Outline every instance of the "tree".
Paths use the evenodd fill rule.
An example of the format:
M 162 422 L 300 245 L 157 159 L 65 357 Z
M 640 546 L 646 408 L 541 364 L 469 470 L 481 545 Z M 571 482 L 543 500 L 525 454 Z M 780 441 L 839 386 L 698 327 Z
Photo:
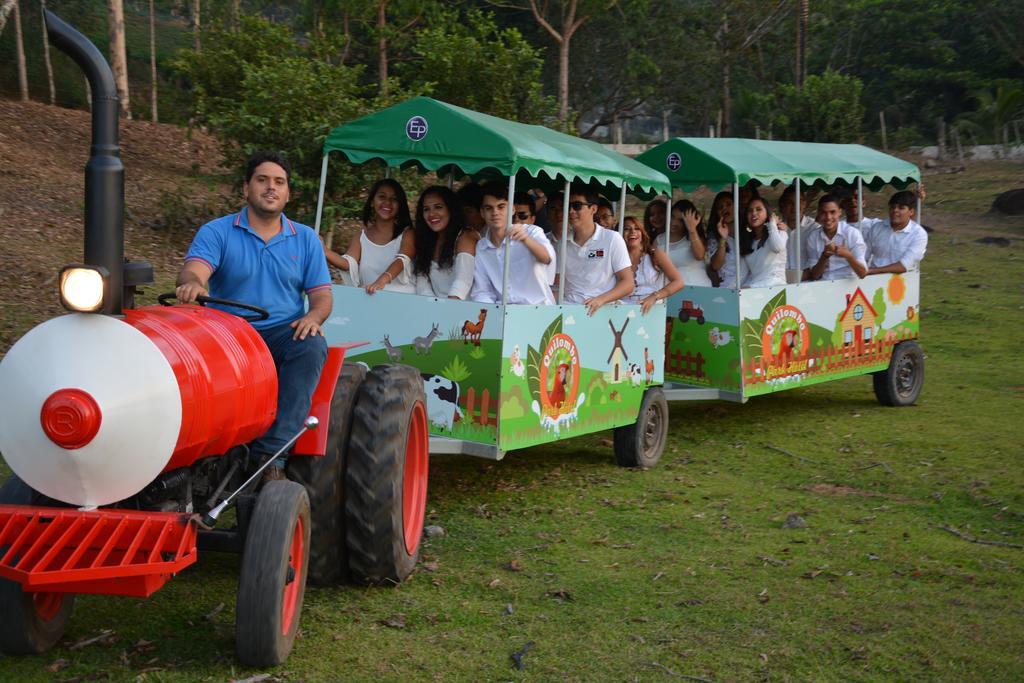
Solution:
M 51 64 L 45 18 L 46 4 L 45 0 L 40 0 L 40 7 L 41 11 L 40 15 L 42 34 L 42 43 L 45 67 L 47 74 L 49 93 L 49 103 L 54 106 L 56 102 L 53 68 Z
M 17 0 L 15 0 L 13 7 L 13 11 L 15 31 L 15 38 L 20 97 L 22 101 L 29 102 L 29 95 L 27 73 L 23 38 L 20 15 L 20 9 Z
M 150 32 L 149 37 L 151 77 L 151 119 L 154 123 L 158 122 L 158 87 L 157 66 L 155 40 L 155 29 L 154 0 L 149 0 L 149 26 Z
M 110 46 L 110 57 L 111 67 L 117 88 L 121 112 L 124 117 L 130 120 L 131 116 L 127 69 L 125 30 L 123 0 L 108 0 L 108 26 Z
M 4 28 L 8 17 L 11 14 L 15 7 L 17 0 L 3 0 L 0 3 L 0 34 L 2 34 Z
M 798 0 L 797 20 L 796 23 L 797 31 L 796 44 L 795 77 L 794 82 L 797 88 L 802 87 L 803 82 L 807 74 L 807 35 L 809 8 L 809 0 Z
M 539 51 L 531 46 L 515 28 L 499 28 L 492 14 L 472 9 L 461 14 L 457 9 L 440 8 L 430 15 L 423 28 L 415 33 L 411 42 L 411 59 L 398 70 L 401 82 L 422 87 L 432 96 L 447 102 L 500 117 L 532 123 L 541 123 L 556 112 L 556 102 L 542 93 L 541 72 L 543 61 Z M 494 87 L 496 83 L 507 83 L 513 87 Z M 509 74 L 516 74 L 510 82 Z
M 861 138 L 864 109 L 860 99 L 863 86 L 860 79 L 830 70 L 821 75 L 809 75 L 801 89 L 791 84 L 782 86 L 774 120 L 775 129 L 786 139 L 804 141 L 840 143 L 858 142 Z
M 191 5 L 192 28 L 194 37 L 194 48 L 196 52 L 201 52 L 201 0 L 192 0 Z

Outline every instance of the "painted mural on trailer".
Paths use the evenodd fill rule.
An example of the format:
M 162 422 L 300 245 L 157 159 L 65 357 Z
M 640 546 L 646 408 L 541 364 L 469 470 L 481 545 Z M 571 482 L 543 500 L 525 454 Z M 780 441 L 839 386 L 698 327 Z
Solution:
M 639 306 L 608 305 L 589 317 L 584 306 L 507 306 L 505 313 L 501 377 L 499 446 L 504 450 L 516 449 L 629 424 L 635 421 L 643 394 L 648 386 L 663 383 L 665 309 L 661 304 L 643 316 Z
M 345 361 L 363 362 L 370 366 L 391 362 L 405 363 L 421 371 L 426 395 L 430 434 L 489 444 L 498 444 L 497 413 L 501 365 L 503 316 L 501 306 L 381 291 L 369 296 L 361 288 L 334 286 L 334 310 L 324 329 L 328 343 L 367 341 L 368 345 L 350 350 Z
M 690 385 L 718 388 L 739 393 L 740 389 L 740 352 L 739 297 L 735 290 L 687 286 L 669 299 L 666 305 L 665 334 L 665 379 Z
M 919 272 L 900 274 L 880 274 L 864 278 L 745 290 L 741 294 L 743 395 L 750 396 L 883 370 L 887 367 L 895 344 L 919 336 Z

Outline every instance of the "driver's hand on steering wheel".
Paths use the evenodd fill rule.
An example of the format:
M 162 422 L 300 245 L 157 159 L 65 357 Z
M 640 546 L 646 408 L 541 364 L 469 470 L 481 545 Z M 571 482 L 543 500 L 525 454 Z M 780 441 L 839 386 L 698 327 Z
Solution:
M 293 340 L 303 340 L 308 336 L 312 336 L 323 335 L 320 325 L 314 318 L 307 314 L 289 324 L 295 331 L 293 335 Z
M 198 296 L 208 296 L 208 290 L 196 283 L 189 283 L 176 287 L 175 294 L 180 303 L 186 304 L 194 303 Z

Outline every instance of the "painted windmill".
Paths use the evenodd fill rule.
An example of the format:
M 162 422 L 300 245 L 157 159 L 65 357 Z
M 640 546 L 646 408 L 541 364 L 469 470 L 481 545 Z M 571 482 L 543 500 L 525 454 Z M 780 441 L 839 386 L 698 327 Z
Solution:
M 623 346 L 623 334 L 630 321 L 627 317 L 620 330 L 616 330 L 610 318 L 608 322 L 614 337 L 613 346 L 607 362 L 611 366 L 606 373 L 606 380 L 611 384 L 615 384 L 623 381 L 627 378 L 626 363 L 628 356 Z

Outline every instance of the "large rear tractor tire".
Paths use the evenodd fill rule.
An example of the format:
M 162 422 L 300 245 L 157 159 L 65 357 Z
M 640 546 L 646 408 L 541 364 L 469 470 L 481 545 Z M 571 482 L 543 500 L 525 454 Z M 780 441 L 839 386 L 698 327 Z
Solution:
M 908 406 L 916 402 L 923 386 L 925 362 L 923 351 L 917 341 L 905 341 L 896 345 L 893 351 L 888 369 L 873 374 L 873 382 L 876 398 L 882 405 L 896 407 Z
M 6 579 L 0 579 L 0 652 L 9 655 L 41 654 L 52 648 L 63 635 L 69 622 L 74 607 L 75 595 L 68 593 L 35 593 L 25 592 L 20 584 Z M 0 490 L 0 504 L 25 505 L 52 505 L 57 504 L 31 488 L 15 475 L 11 475 Z M 0 558 L 6 554 L 8 547 L 0 547 Z
M 349 458 L 346 481 L 346 524 L 350 571 L 355 580 L 368 583 L 399 583 L 409 575 L 416 563 L 425 515 L 428 471 L 428 443 L 426 402 L 421 375 L 416 369 L 404 365 L 386 364 L 372 368 L 359 391 L 349 446 Z
M 292 649 L 299 625 L 308 570 L 310 531 L 311 524 L 309 500 L 304 487 L 292 481 L 271 481 L 264 486 L 257 499 L 246 537 L 240 571 L 236 613 L 236 649 L 239 660 L 247 666 L 266 667 L 278 665 L 286 660 Z
M 288 461 L 288 477 L 306 488 L 309 499 L 312 524 L 310 546 L 309 581 L 314 585 L 329 585 L 348 579 L 348 561 L 345 543 L 344 509 L 345 501 L 345 473 L 347 465 L 349 439 L 356 397 L 367 372 L 366 365 L 351 362 L 341 368 L 331 404 L 325 455 L 321 457 L 293 456 Z
M 614 432 L 613 446 L 616 463 L 620 466 L 650 468 L 655 466 L 659 461 L 665 446 L 668 430 L 668 405 L 664 393 L 660 387 L 649 387 L 645 392 L 641 403 L 636 422 L 632 424 L 616 428 Z

